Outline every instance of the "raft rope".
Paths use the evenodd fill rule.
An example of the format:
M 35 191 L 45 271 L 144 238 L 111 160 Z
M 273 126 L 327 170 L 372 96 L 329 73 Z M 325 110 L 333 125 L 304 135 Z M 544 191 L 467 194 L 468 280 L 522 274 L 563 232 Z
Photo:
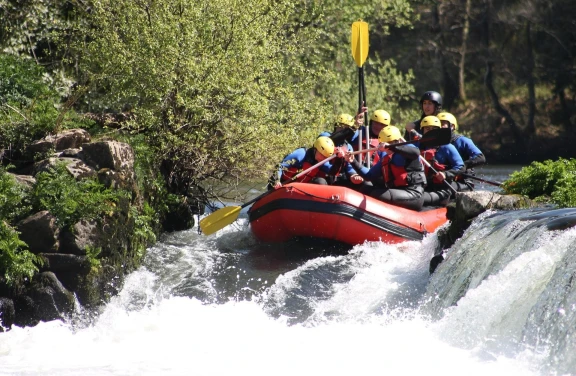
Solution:
M 331 196 L 331 198 L 328 198 L 316 195 L 305 191 L 297 187 L 292 186 L 288 186 L 284 188 L 286 188 L 287 192 L 291 192 L 292 190 L 296 190 L 308 196 L 324 200 L 328 202 L 333 201 L 339 201 L 339 196 Z M 413 230 L 418 232 L 418 230 L 413 229 L 410 227 L 400 222 L 389 219 L 385 219 L 388 221 L 392 223 L 394 223 L 402 227 Z M 425 235 L 429 232 L 424 227 L 424 231 L 420 231 Z M 421 224 L 420 222 L 421 228 L 425 225 Z M 344 204 L 349 205 L 349 204 L 344 202 Z

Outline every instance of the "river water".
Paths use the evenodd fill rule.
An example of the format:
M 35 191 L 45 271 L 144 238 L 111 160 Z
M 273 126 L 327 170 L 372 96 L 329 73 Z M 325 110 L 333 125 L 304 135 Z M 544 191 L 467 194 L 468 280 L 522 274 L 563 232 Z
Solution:
M 432 233 L 422 241 L 391 245 L 376 242 L 350 247 L 317 242 L 274 245 L 259 244 L 251 235 L 244 215 L 235 223 L 208 237 L 197 234 L 197 228 L 164 236 L 159 243 L 149 249 L 143 267 L 128 276 L 120 293 L 94 317 L 81 311 L 67 322 L 54 321 L 27 328 L 16 328 L 0 335 L 0 375 L 431 375 L 541 375 L 576 374 L 576 252 L 576 229 L 571 228 L 573 212 L 546 211 L 488 212 L 476 219 L 470 228 L 447 253 L 447 257 L 431 277 L 427 270 L 438 238 Z M 488 180 L 503 181 L 517 166 L 498 166 L 479 170 L 478 175 Z M 477 189 L 497 189 L 488 185 L 477 185 Z

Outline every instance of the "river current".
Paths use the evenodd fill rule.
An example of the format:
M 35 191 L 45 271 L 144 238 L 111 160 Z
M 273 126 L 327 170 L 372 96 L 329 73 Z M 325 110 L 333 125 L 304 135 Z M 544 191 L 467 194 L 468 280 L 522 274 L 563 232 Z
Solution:
M 572 227 L 576 210 L 555 211 L 550 209 L 483 213 L 446 254 L 446 259 L 431 276 L 427 270 L 438 238 L 431 233 L 422 241 L 395 245 L 373 242 L 351 247 L 317 242 L 262 245 L 251 235 L 245 214 L 235 223 L 210 236 L 198 235 L 198 228 L 166 235 L 149 249 L 143 266 L 128 276 L 120 292 L 96 316 L 80 311 L 66 322 L 54 321 L 0 333 L 0 375 L 431 375 L 576 375 L 576 228 Z M 478 175 L 490 180 L 504 181 L 515 166 L 500 166 L 482 169 Z M 493 186 L 481 184 L 476 188 L 495 190 Z

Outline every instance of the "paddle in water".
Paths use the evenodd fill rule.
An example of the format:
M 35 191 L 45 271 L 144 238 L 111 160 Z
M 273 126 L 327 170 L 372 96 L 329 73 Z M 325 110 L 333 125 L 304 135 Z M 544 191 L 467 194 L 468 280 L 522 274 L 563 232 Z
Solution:
M 235 221 L 238 217 L 242 209 L 248 206 L 276 190 L 270 190 L 247 202 L 240 206 L 230 206 L 222 208 L 202 219 L 200 221 L 199 225 L 204 235 L 209 235 L 225 227 Z M 302 176 L 319 167 L 325 163 L 335 158 L 337 155 L 335 154 L 301 172 L 296 175 L 289 180 L 282 183 L 284 185 L 292 182 Z

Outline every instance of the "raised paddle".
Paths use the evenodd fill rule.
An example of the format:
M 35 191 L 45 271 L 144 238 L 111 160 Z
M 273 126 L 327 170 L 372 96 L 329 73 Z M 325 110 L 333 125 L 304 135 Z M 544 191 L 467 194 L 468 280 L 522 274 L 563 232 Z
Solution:
M 199 224 L 203 234 L 209 235 L 225 227 L 235 221 L 239 215 L 240 211 L 244 208 L 273 192 L 274 192 L 274 189 L 266 192 L 240 206 L 228 206 L 220 209 L 202 219 Z M 282 183 L 284 185 L 289 183 L 304 175 L 325 163 L 335 158 L 337 154 L 335 154 L 314 165 L 292 177 L 291 179 Z
M 498 186 L 502 186 L 502 183 L 488 180 L 471 175 L 466 173 L 459 174 L 466 178 L 474 179 L 491 185 Z
M 359 100 L 358 105 L 360 109 L 366 105 L 366 91 L 365 87 L 363 66 L 368 56 L 369 47 L 368 28 L 368 24 L 362 20 L 358 20 L 352 24 L 351 37 L 351 45 L 352 55 L 358 67 L 359 89 Z M 358 149 L 362 151 L 362 133 L 361 130 L 358 134 Z M 364 113 L 364 124 L 366 125 L 368 141 L 367 139 L 367 145 L 369 145 L 369 126 L 366 121 L 366 113 Z M 368 164 L 369 162 L 369 158 L 367 158 Z
M 409 144 L 419 143 L 419 149 L 425 149 L 436 146 L 443 145 L 450 143 L 451 135 L 451 130 L 448 128 L 436 128 L 426 133 L 421 139 L 408 141 L 403 142 L 394 144 L 394 146 L 399 146 Z M 370 152 L 378 150 L 378 148 L 372 148 L 368 149 L 357 151 L 350 153 L 353 155 L 357 154 Z

